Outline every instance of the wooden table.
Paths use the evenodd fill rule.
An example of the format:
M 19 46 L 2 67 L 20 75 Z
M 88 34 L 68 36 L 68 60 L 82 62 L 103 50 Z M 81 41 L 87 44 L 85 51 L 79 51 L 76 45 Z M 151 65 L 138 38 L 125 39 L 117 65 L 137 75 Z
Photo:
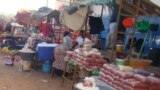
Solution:
M 85 73 L 85 76 L 91 76 L 91 71 L 85 69 L 80 67 L 78 64 L 72 65 L 68 64 L 68 61 L 70 60 L 66 60 L 65 64 L 65 68 L 63 72 L 62 81 L 61 85 L 63 86 L 65 80 L 69 81 L 72 85 L 72 89 L 71 90 L 75 89 L 74 88 L 74 85 L 78 82 L 79 78 L 79 75 L 83 72 L 84 75 Z M 65 77 L 67 66 L 70 66 L 73 71 L 73 72 L 72 75 L 73 73 L 72 80 L 70 80 L 66 77 Z

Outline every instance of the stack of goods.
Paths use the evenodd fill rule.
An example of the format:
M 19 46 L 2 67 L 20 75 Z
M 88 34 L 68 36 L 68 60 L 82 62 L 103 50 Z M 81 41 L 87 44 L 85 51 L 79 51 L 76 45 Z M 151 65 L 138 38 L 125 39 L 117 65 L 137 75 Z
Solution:
M 83 83 L 79 83 L 74 86 L 79 90 L 99 90 L 98 86 L 97 88 L 96 85 L 94 78 L 90 77 L 87 77 L 85 78 Z
M 109 64 L 104 64 L 103 68 L 101 68 L 100 76 L 100 80 L 101 80 L 117 89 L 118 90 L 160 90 L 160 79 L 156 78 L 152 76 L 145 76 L 141 74 L 137 73 L 134 72 L 134 70 L 127 66 L 125 67 L 121 67 L 121 70 L 117 67 L 115 65 Z
M 89 51 L 83 51 L 83 49 L 77 49 L 74 51 L 68 51 L 67 54 L 67 58 L 72 60 L 75 61 L 76 64 L 80 65 L 80 66 L 90 70 L 94 70 L 102 67 L 105 62 L 106 64 L 106 62 L 98 51 L 99 50 L 93 49 Z

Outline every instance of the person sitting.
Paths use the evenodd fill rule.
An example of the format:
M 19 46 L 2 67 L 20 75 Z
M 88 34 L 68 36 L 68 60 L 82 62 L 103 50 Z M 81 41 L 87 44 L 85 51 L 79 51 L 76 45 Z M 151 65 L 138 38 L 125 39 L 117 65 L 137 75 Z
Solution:
M 71 50 L 73 45 L 72 42 L 70 35 L 70 34 L 67 30 L 65 33 L 64 31 L 64 36 L 63 41 L 66 46 Z
M 84 41 L 89 41 L 89 39 L 85 36 L 85 32 L 82 30 L 81 30 L 79 35 L 76 40 L 76 42 L 73 46 L 72 48 L 75 48 L 76 46 L 83 47 Z
M 71 49 L 72 45 L 72 41 L 69 35 L 70 35 L 69 32 L 64 32 L 63 42 L 65 43 L 58 45 L 59 46 L 55 47 L 54 52 L 54 61 L 52 65 L 54 69 L 56 74 L 59 76 L 61 76 L 63 71 L 64 71 L 65 67 L 65 59 L 64 59 L 66 55 L 68 50 Z M 70 73 L 71 71 L 69 67 L 68 66 L 66 72 Z

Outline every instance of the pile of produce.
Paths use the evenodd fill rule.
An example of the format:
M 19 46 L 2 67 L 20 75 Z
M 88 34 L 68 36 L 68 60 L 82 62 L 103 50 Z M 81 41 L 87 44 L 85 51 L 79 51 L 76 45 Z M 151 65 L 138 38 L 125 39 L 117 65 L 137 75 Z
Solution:
M 80 50 L 79 52 L 73 51 L 67 51 L 67 54 L 68 60 L 72 60 L 77 64 L 82 67 L 86 68 L 90 70 L 94 70 L 102 67 L 105 62 L 106 64 L 106 62 L 103 58 L 99 53 L 91 52 L 82 53 Z
M 136 69 L 136 71 L 129 67 L 120 67 L 120 68 L 114 65 L 110 64 L 105 64 L 104 64 L 102 69 L 101 67 L 100 76 L 100 80 L 101 80 L 117 89 L 118 90 L 160 90 L 160 79 L 152 76 L 149 76 L 151 75 L 145 72 L 137 71 Z
M 9 50 L 8 47 L 4 47 L 1 49 L 1 53 L 6 54 L 10 54 L 14 55 L 20 53 L 16 50 Z
M 5 32 L 1 34 L 0 37 L 5 37 L 9 34 L 6 32 Z

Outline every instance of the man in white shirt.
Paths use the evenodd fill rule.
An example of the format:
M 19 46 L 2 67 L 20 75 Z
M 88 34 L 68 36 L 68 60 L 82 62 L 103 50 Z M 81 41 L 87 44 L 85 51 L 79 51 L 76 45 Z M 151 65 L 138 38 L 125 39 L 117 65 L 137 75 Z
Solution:
M 76 43 L 73 47 L 74 49 L 78 44 L 79 47 L 83 47 L 83 45 L 85 41 L 89 41 L 89 39 L 85 37 L 85 33 L 82 29 L 80 32 L 80 34 L 78 38 L 77 36 Z

